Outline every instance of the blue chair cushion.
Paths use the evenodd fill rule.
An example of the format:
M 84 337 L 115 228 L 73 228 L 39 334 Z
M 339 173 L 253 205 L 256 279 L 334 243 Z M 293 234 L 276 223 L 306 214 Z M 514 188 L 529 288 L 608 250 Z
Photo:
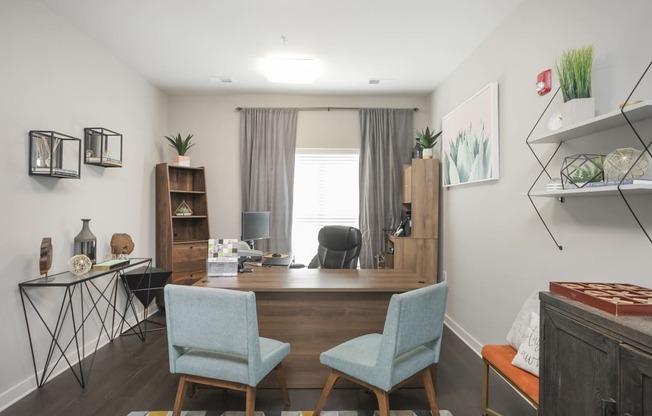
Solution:
M 364 335 L 345 342 L 324 352 L 320 356 L 320 363 L 386 391 L 390 391 L 392 387 L 410 377 L 433 363 L 435 352 L 427 347 L 419 347 L 394 359 L 393 370 L 378 363 L 378 355 L 383 335 L 377 333 Z
M 175 369 L 176 373 L 190 374 L 209 378 L 223 380 L 255 386 L 290 353 L 290 344 L 271 339 L 260 337 L 261 365 L 257 368 L 254 380 L 249 381 L 249 368 L 246 356 L 241 356 L 215 352 L 193 348 L 188 349 L 175 361 Z

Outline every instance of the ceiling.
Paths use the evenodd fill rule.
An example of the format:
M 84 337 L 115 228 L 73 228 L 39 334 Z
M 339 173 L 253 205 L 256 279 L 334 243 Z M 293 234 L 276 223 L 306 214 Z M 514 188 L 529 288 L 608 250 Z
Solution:
M 501 22 L 522 0 L 310 0 L 40 0 L 45 4 L 134 70 L 167 93 L 173 95 L 204 95 L 251 93 L 353 94 L 426 94 L 432 92 Z M 313 57 L 321 69 L 320 77 L 311 85 L 271 84 L 260 70 L 263 57 Z M 229 77 L 232 83 L 210 82 L 212 77 Z M 379 84 L 369 85 L 370 78 L 383 80 Z

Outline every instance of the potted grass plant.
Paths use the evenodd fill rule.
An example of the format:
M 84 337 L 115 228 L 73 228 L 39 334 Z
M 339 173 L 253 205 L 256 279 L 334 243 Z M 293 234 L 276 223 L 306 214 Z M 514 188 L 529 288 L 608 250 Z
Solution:
M 563 96 L 562 121 L 563 125 L 567 127 L 589 119 L 595 117 L 595 104 L 591 89 L 591 79 L 594 50 L 592 44 L 578 48 L 570 49 L 563 52 L 561 57 L 554 64 Z
M 423 159 L 431 159 L 433 156 L 433 148 L 436 144 L 438 139 L 442 132 L 436 133 L 435 135 L 434 131 L 430 131 L 428 127 L 427 128 L 417 131 L 417 135 L 416 140 L 420 145 L 423 149 L 422 154 Z
M 168 142 L 169 146 L 175 149 L 177 153 L 174 159 L 174 165 L 181 166 L 190 166 L 190 157 L 186 155 L 187 151 L 195 144 L 191 142 L 194 134 L 190 134 L 184 139 L 179 132 L 176 136 L 165 136 Z

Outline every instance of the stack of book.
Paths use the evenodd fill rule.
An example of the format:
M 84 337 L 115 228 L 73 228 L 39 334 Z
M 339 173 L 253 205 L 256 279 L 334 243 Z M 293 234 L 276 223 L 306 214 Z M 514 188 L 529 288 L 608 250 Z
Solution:
M 628 178 L 621 180 L 611 180 L 595 182 L 590 182 L 585 185 L 585 187 L 598 187 L 606 186 L 629 185 L 648 185 L 652 184 L 652 180 L 646 179 L 639 179 Z
M 108 260 L 101 263 L 97 263 L 93 265 L 93 270 L 98 271 L 106 271 L 110 270 L 129 264 L 129 259 L 114 259 L 112 260 Z
M 236 276 L 238 271 L 238 258 L 237 239 L 209 239 L 208 243 L 207 276 L 212 277 Z

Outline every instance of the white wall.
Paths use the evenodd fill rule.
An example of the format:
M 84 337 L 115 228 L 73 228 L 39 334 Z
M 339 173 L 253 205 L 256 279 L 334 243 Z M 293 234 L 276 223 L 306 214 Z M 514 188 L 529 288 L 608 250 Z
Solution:
M 2 0 L 0 5 L 0 95 L 2 102 L 0 121 L 2 160 L 0 167 L 0 192 L 3 210 L 0 220 L 2 235 L 0 242 L 0 333 L 0 410 L 35 387 L 26 327 L 17 283 L 39 277 L 38 261 L 41 238 L 52 237 L 54 252 L 51 273 L 67 270 L 67 259 L 73 255 L 73 239 L 82 227 L 81 218 L 91 218 L 90 227 L 98 239 L 98 254 L 101 258 L 110 252 L 109 241 L 114 232 L 127 232 L 135 242 L 134 256 L 154 257 L 154 165 L 165 157 L 160 139 L 166 131 L 167 99 L 165 95 L 92 42 L 38 1 L 32 0 Z M 28 177 L 28 131 L 32 129 L 52 130 L 82 138 L 84 127 L 106 127 L 124 135 L 124 168 L 106 169 L 81 164 L 81 180 Z M 61 291 L 45 290 L 32 292 L 43 305 L 46 316 L 56 317 Z M 46 353 L 49 340 L 44 330 L 38 327 L 34 340 L 39 355 Z M 86 338 L 89 343 L 97 336 L 96 321 L 90 323 Z
M 555 199 L 539 198 L 534 200 L 563 250 L 557 250 L 525 194 L 540 171 L 537 163 L 524 141 L 553 94 L 541 97 L 535 93 L 536 74 L 551 67 L 563 50 L 592 43 L 595 47 L 593 90 L 598 115 L 613 110 L 624 101 L 652 57 L 650 51 L 652 4 L 647 0 L 620 2 L 609 0 L 555 0 L 548 2 L 526 0 L 504 22 L 432 95 L 432 124 L 439 128 L 442 117 L 491 81 L 499 82 L 500 142 L 500 177 L 498 181 L 448 188 L 442 192 L 442 269 L 447 271 L 451 289 L 447 311 L 449 323 L 477 350 L 485 343 L 504 343 L 506 333 L 523 301 L 533 290 L 546 290 L 550 281 L 570 281 L 629 282 L 650 287 L 652 245 L 645 237 L 619 197 L 567 199 L 562 205 Z M 635 144 L 632 132 L 623 128 L 564 144 L 560 152 L 566 155 L 581 153 L 607 153 L 617 147 L 627 147 Z M 632 205 L 639 214 L 648 231 L 652 233 L 652 195 L 632 197 Z M 636 98 L 651 98 L 650 74 Z M 548 157 L 554 150 L 554 145 L 533 145 L 538 154 Z M 559 110 L 560 102 L 556 100 L 542 120 L 544 131 L 552 113 Z M 652 123 L 643 124 L 644 139 L 652 140 Z M 550 165 L 558 178 L 561 160 L 557 159 Z M 558 86 L 555 75 L 553 93 Z M 544 188 L 547 178 L 539 184 Z
M 428 98 L 419 96 L 394 97 L 390 96 L 353 97 L 339 96 L 274 95 L 234 95 L 209 97 L 170 97 L 169 134 L 180 132 L 184 136 L 190 133 L 195 135 L 198 144 L 189 151 L 192 166 L 206 166 L 210 229 L 212 237 L 237 238 L 240 234 L 241 190 L 240 186 L 239 147 L 240 113 L 235 111 L 236 107 L 359 107 L 420 108 L 415 114 L 415 129 L 425 127 L 430 114 Z M 300 111 L 298 116 L 297 147 L 359 148 L 359 120 L 357 111 Z M 174 150 L 170 149 L 169 158 Z

